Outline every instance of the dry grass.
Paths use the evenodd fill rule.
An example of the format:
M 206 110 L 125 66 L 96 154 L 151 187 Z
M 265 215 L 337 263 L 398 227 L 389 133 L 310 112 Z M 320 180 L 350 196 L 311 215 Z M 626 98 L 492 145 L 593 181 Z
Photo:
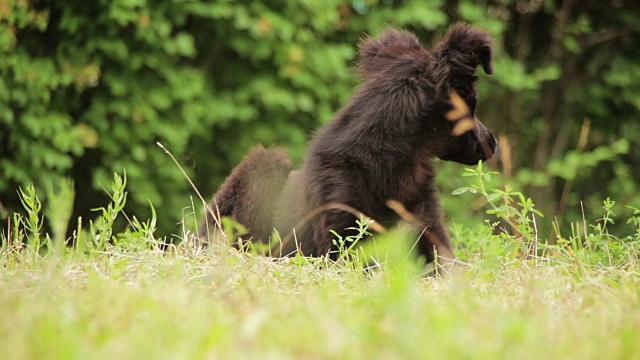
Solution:
M 419 269 L 411 260 L 389 260 L 381 270 L 369 273 L 350 267 L 320 261 L 298 264 L 293 260 L 278 260 L 238 253 L 226 248 L 216 248 L 202 253 L 182 246 L 169 253 L 146 251 L 128 253 L 109 251 L 90 257 L 73 253 L 45 259 L 26 257 L 17 262 L 4 255 L 0 294 L 0 351 L 5 359 L 48 358 L 372 358 L 563 358 L 635 358 L 640 356 L 640 295 L 637 263 L 622 267 L 588 267 L 562 257 L 506 262 L 490 268 L 482 258 L 471 259 L 446 278 L 420 278 Z

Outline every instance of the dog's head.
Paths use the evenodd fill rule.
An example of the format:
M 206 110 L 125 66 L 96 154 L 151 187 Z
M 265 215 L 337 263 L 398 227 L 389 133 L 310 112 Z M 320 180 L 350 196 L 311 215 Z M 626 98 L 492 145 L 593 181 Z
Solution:
M 432 51 L 436 61 L 432 74 L 441 81 L 436 84 L 438 88 L 438 97 L 444 108 L 449 110 L 444 115 L 445 120 L 455 128 L 458 122 L 471 120 L 474 126 L 463 132 L 451 131 L 451 138 L 438 156 L 442 159 L 470 165 L 476 164 L 480 160 L 487 160 L 493 156 L 497 146 L 497 141 L 491 132 L 475 117 L 476 103 L 475 74 L 477 67 L 481 66 L 486 74 L 493 74 L 491 42 L 487 33 L 459 23 L 451 29 Z M 466 106 L 456 106 L 453 94 L 458 94 Z
M 464 24 L 457 24 L 429 51 L 421 46 L 415 35 L 405 31 L 390 30 L 381 35 L 378 40 L 367 38 L 360 43 L 359 50 L 360 56 L 358 69 L 365 79 L 363 96 L 372 97 L 365 92 L 377 93 L 379 97 L 386 99 L 384 103 L 376 106 L 376 111 L 385 113 L 381 118 L 401 120 L 393 123 L 399 133 L 406 129 L 407 134 L 418 129 L 432 154 L 442 159 L 472 165 L 493 157 L 498 142 L 482 123 L 475 118 L 476 100 L 476 69 L 481 66 L 486 74 L 493 74 L 491 41 L 487 33 Z M 464 132 L 454 131 L 459 121 L 470 119 L 472 125 Z M 451 96 L 452 92 L 464 101 L 465 106 L 456 108 Z M 458 114 L 459 118 L 452 118 L 452 114 Z

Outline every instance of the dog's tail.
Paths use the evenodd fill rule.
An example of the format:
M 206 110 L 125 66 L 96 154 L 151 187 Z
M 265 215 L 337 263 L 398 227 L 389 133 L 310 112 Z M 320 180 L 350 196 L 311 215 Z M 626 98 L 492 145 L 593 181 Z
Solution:
M 292 162 L 284 150 L 276 147 L 270 147 L 266 149 L 262 146 L 256 146 L 231 173 L 214 196 L 209 208 L 205 210 L 205 217 L 199 226 L 198 235 L 200 241 L 204 244 L 208 243 L 215 235 L 221 232 L 220 217 L 229 217 L 246 228 L 247 232 L 241 237 L 246 240 L 250 239 L 267 241 L 273 230 L 273 209 L 284 184 L 292 167 Z M 240 245 L 235 243 L 236 239 L 232 239 L 235 246 Z

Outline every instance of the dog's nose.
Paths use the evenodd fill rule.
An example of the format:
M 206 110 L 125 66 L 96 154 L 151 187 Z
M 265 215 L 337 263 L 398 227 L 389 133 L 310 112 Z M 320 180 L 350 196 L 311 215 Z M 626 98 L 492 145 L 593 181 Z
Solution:
M 495 153 L 496 149 L 497 150 L 499 142 L 498 142 L 497 138 L 494 137 L 492 133 L 487 130 L 486 133 L 488 141 L 487 139 L 487 141 L 493 152 Z
M 480 140 L 484 143 L 483 146 L 485 153 L 490 149 L 491 154 L 486 154 L 489 158 L 493 156 L 496 150 L 498 145 L 498 141 L 492 133 L 486 128 L 482 122 L 475 118 L 478 128 L 483 138 Z

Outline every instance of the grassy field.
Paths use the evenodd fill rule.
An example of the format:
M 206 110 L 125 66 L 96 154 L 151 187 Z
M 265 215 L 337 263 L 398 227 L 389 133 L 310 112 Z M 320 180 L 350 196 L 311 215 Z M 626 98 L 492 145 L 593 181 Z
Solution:
M 606 231 L 606 219 L 551 246 L 538 245 L 538 250 L 529 251 L 536 229 L 524 217 L 527 207 L 494 207 L 495 212 L 510 211 L 511 234 L 496 235 L 492 225 L 480 224 L 474 229 L 453 228 L 459 261 L 453 272 L 441 277 L 424 276 L 424 268 L 404 252 L 413 239 L 401 229 L 377 237 L 374 251 L 378 262 L 368 261 L 372 268 L 364 272 L 360 259 L 364 253 L 352 253 L 337 264 L 323 259 L 276 259 L 238 252 L 221 245 L 198 251 L 189 241 L 161 252 L 153 235 L 153 218 L 145 223 L 133 218 L 127 232 L 112 235 L 110 226 L 125 200 L 123 185 L 116 177 L 112 204 L 103 210 L 102 216 L 74 237 L 79 247 L 60 247 L 55 209 L 45 209 L 53 234 L 39 234 L 39 201 L 29 188 L 24 193 L 26 214 L 18 220 L 9 240 L 4 234 L 0 257 L 0 353 L 3 359 L 120 359 L 351 358 L 544 359 L 640 359 L 640 225 L 630 218 L 630 236 L 616 237 Z M 15 240 L 30 240 L 25 247 Z M 489 193 L 478 186 L 472 188 L 481 193 Z M 62 208 L 65 202 L 59 199 L 55 206 Z

